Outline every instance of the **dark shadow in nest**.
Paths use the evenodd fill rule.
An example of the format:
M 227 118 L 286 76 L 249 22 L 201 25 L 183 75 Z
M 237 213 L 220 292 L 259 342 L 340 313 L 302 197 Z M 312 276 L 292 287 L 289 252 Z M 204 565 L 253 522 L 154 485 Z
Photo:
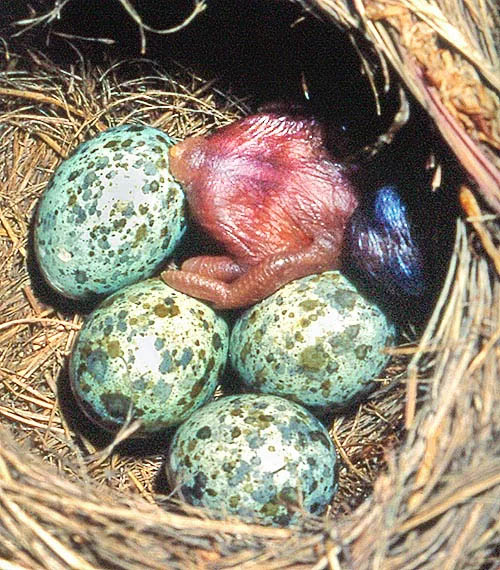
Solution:
M 283 100 L 302 103 L 308 102 L 313 112 L 332 124 L 341 133 L 347 132 L 354 144 L 364 144 L 370 133 L 382 132 L 389 123 L 398 103 L 394 93 L 384 95 L 382 102 L 383 114 L 376 116 L 376 105 L 369 82 L 361 69 L 358 48 L 367 54 L 377 70 L 375 81 L 382 94 L 383 80 L 380 65 L 366 41 L 359 37 L 355 38 L 357 49 L 344 31 L 304 13 L 299 6 L 291 2 L 270 2 L 266 0 L 210 0 L 206 9 L 187 26 L 175 34 L 159 35 L 148 32 L 145 56 L 162 64 L 168 70 L 176 62 L 206 77 L 220 77 L 219 87 L 236 96 L 251 100 L 255 109 L 262 104 L 277 100 Z M 107 3 L 104 14 L 101 0 L 88 0 L 84 3 L 73 0 L 64 5 L 60 17 L 45 25 L 34 27 L 24 35 L 12 40 L 14 47 L 19 44 L 37 48 L 62 67 L 77 62 L 82 57 L 88 62 L 104 64 L 110 61 L 140 57 L 140 36 L 136 25 L 118 2 Z M 133 6 L 143 16 L 144 22 L 158 29 L 176 25 L 189 15 L 193 7 L 192 0 L 170 0 L 165 11 L 159 10 L 157 1 L 137 0 Z M 14 1 L 12 5 L 10 21 L 31 16 L 26 7 L 24 13 Z M 34 6 L 40 14 L 48 11 L 54 0 L 38 0 Z M 99 39 L 113 40 L 112 45 L 103 43 Z M 12 31 L 18 31 L 19 27 L 11 26 Z
M 97 449 L 103 448 L 112 442 L 113 437 L 94 423 L 90 421 L 80 408 L 71 389 L 68 368 L 68 360 L 65 365 L 61 370 L 57 379 L 57 388 L 58 400 L 61 411 L 69 427 L 75 434 L 79 434 L 76 439 L 78 443 L 80 435 L 91 442 Z M 85 447 L 81 448 L 85 453 Z
M 88 453 L 80 438 L 82 437 L 89 441 L 97 450 L 101 450 L 112 444 L 115 437 L 114 433 L 105 430 L 90 419 L 82 410 L 75 397 L 71 388 L 67 361 L 65 366 L 61 371 L 57 379 L 57 390 L 60 409 L 69 427 L 76 435 L 76 440 L 84 454 Z M 114 452 L 130 457 L 145 457 L 160 454 L 164 454 L 176 428 L 168 428 L 144 437 L 130 438 L 116 445 Z

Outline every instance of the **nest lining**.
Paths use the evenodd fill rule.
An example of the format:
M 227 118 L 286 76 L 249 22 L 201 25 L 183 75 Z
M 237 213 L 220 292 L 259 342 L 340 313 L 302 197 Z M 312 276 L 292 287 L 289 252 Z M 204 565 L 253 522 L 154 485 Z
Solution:
M 111 454 L 105 459 L 85 460 L 82 453 L 93 453 L 108 442 L 74 412 L 72 397 L 67 388 L 66 359 L 85 313 L 91 307 L 74 307 L 45 288 L 31 255 L 30 244 L 20 237 L 14 247 L 6 252 L 7 281 L 10 285 L 5 300 L 5 327 L 0 340 L 10 347 L 4 366 L 11 374 L 6 375 L 4 387 L 6 396 L 0 413 L 15 426 L 17 440 L 27 439 L 39 454 L 77 480 L 93 480 L 121 490 L 134 490 L 153 503 L 153 482 L 163 456 L 156 448 L 164 452 L 165 442 L 153 442 L 145 461 L 133 456 L 138 453 L 131 444 L 127 454 Z M 0 87 L 10 100 L 4 118 L 7 124 L 4 151 L 5 163 L 11 182 L 7 189 L 9 215 L 4 218 L 10 229 L 9 236 L 29 236 L 31 220 L 37 200 L 53 170 L 74 145 L 100 129 L 131 121 L 141 121 L 161 128 L 177 137 L 194 132 L 203 132 L 232 120 L 243 112 L 242 105 L 230 100 L 216 101 L 212 92 L 200 100 L 200 91 L 207 83 L 186 74 L 182 82 L 165 75 L 120 83 L 111 70 L 99 75 L 73 74 L 66 79 L 73 85 L 73 94 L 54 68 L 49 73 L 35 77 L 15 75 L 16 88 Z M 341 475 L 344 498 L 341 493 L 336 501 L 338 509 L 349 511 L 366 494 L 383 459 L 384 450 L 398 444 L 403 389 L 392 388 L 390 397 L 379 394 L 346 416 L 337 416 L 332 423 L 332 434 L 346 463 Z M 386 384 L 405 368 L 404 358 L 394 358 L 380 382 Z M 86 109 L 90 119 L 86 125 L 80 109 Z M 38 115 L 32 100 L 44 110 Z M 87 471 L 81 467 L 89 463 Z M 60 117 L 69 111 L 69 117 Z M 96 85 L 102 86 L 97 94 Z M 104 115 L 109 124 L 103 122 Z

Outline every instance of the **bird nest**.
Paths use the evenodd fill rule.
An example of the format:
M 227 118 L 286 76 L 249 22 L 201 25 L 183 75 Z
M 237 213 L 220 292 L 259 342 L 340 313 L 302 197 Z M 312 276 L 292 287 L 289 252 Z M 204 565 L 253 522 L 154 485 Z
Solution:
M 435 191 L 448 193 L 446 212 L 453 228 L 453 243 L 433 309 L 422 328 L 407 326 L 407 341 L 392 350 L 390 362 L 379 379 L 380 388 L 356 408 L 330 418 L 328 427 L 341 459 L 339 492 L 324 517 L 306 517 L 297 528 L 270 528 L 229 520 L 216 520 L 205 511 L 188 506 L 161 492 L 165 441 L 137 444 L 96 434 L 75 417 L 67 387 L 66 360 L 88 307 L 75 305 L 56 297 L 43 285 L 33 259 L 30 230 L 35 206 L 56 166 L 82 141 L 109 127 L 134 121 L 161 128 L 176 137 L 205 133 L 250 112 L 246 103 L 220 90 L 217 81 L 180 68 L 166 71 L 151 61 L 131 61 L 98 67 L 84 63 L 65 69 L 33 50 L 18 57 L 5 43 L 1 54 L 0 93 L 0 278 L 0 567 L 8 569 L 186 568 L 403 569 L 492 569 L 497 559 L 500 475 L 500 402 L 498 386 L 500 345 L 499 160 L 498 39 L 485 32 L 496 18 L 493 6 L 483 2 L 460 5 L 426 2 L 343 2 L 319 0 L 301 6 L 370 39 L 383 60 L 391 64 L 432 119 L 457 159 L 435 166 L 435 179 L 453 169 L 455 187 Z

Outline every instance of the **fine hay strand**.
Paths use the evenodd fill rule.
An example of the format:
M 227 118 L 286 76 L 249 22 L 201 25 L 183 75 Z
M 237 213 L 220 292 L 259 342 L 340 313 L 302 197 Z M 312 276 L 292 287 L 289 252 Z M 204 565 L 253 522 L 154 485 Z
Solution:
M 246 104 L 224 95 L 213 81 L 182 70 L 171 74 L 146 61 L 120 63 L 101 70 L 84 65 L 64 71 L 36 53 L 25 59 L 3 52 L 0 80 L 0 236 L 2 289 L 0 293 L 0 568 L 39 568 L 255 568 L 357 568 L 423 569 L 494 568 L 499 527 L 500 447 L 498 440 L 500 421 L 498 383 L 500 325 L 499 234 L 498 219 L 469 191 L 466 178 L 460 195 L 467 212 L 455 220 L 455 242 L 446 277 L 434 311 L 419 341 L 398 347 L 381 379 L 382 389 L 352 413 L 333 418 L 330 431 L 342 458 L 340 478 L 341 492 L 324 518 L 307 520 L 297 529 L 276 529 L 212 519 L 208 514 L 156 493 L 157 477 L 165 452 L 161 442 L 153 442 L 147 451 L 116 444 L 80 430 L 64 408 L 65 362 L 84 312 L 56 299 L 38 283 L 30 246 L 30 225 L 36 203 L 58 163 L 80 142 L 108 127 L 125 122 L 139 122 L 159 127 L 178 137 L 207 132 L 248 112 Z M 348 25 L 359 28 L 359 19 Z

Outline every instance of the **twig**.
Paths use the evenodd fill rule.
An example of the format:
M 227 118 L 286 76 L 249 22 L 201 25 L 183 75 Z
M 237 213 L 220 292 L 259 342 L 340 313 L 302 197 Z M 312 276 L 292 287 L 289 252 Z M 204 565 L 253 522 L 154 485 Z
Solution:
M 468 220 L 472 225 L 477 233 L 486 252 L 493 262 L 498 275 L 500 275 L 500 251 L 494 244 L 489 234 L 482 223 L 481 212 L 479 205 L 472 191 L 467 186 L 462 185 L 460 189 L 459 197 L 462 208 L 468 217 Z
M 179 25 L 164 29 L 157 29 L 147 25 L 143 22 L 142 18 L 128 0 L 119 0 L 122 5 L 131 18 L 135 21 L 139 28 L 141 39 L 141 54 L 145 54 L 146 50 L 146 45 L 145 30 L 156 34 L 163 35 L 176 33 L 188 25 L 201 13 L 206 9 L 206 5 L 205 0 L 196 0 L 195 5 L 189 16 L 184 19 Z

